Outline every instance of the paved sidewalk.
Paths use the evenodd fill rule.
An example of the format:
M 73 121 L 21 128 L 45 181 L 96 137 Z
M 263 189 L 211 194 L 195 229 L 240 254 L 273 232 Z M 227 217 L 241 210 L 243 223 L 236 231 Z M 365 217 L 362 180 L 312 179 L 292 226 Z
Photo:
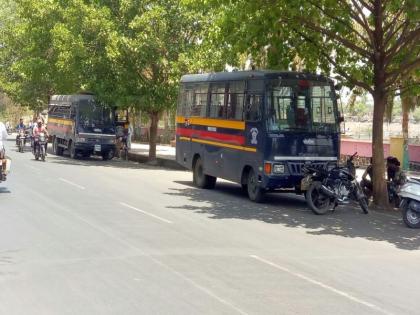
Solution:
M 184 170 L 185 168 L 176 162 L 175 153 L 175 148 L 168 145 L 157 145 L 156 150 L 157 160 L 154 165 L 175 169 Z M 128 157 L 129 160 L 142 163 L 148 163 L 149 148 L 149 144 L 133 143 L 129 152 Z

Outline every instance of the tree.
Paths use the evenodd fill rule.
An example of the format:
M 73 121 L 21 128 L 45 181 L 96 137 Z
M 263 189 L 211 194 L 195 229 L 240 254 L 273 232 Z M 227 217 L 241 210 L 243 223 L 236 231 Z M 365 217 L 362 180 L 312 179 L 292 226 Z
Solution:
M 149 160 L 156 160 L 156 144 L 158 124 L 160 117 L 165 110 L 175 109 L 178 91 L 178 85 L 181 75 L 192 70 L 196 66 L 192 58 L 198 44 L 199 36 L 203 30 L 203 16 L 191 10 L 176 0 L 156 0 L 154 1 L 125 1 L 125 5 L 114 9 L 113 13 L 119 22 L 118 26 L 119 32 L 116 44 L 116 53 L 113 58 L 113 63 L 116 68 L 116 81 L 120 89 L 119 93 L 121 102 L 127 106 L 134 106 L 149 116 L 151 122 L 149 137 Z
M 374 100 L 372 154 L 373 154 L 374 200 L 377 205 L 388 206 L 384 170 L 383 129 L 383 119 L 388 96 L 394 92 L 396 82 L 406 75 L 418 71 L 420 64 L 420 47 L 418 43 L 420 36 L 420 14 L 418 0 L 316 0 L 275 1 L 269 2 L 262 0 L 249 1 L 238 0 L 227 3 L 216 0 L 209 2 L 219 13 L 216 17 L 214 35 L 224 43 L 220 47 L 227 48 L 226 59 L 234 65 L 239 53 L 247 52 L 255 60 L 263 61 L 264 65 L 274 68 L 287 69 L 294 56 L 298 55 L 304 60 L 307 70 L 313 71 L 320 69 L 325 73 L 336 73 L 345 84 L 350 87 L 358 86 L 371 94 Z
M 46 106 L 50 94 L 76 93 L 81 90 L 88 90 L 94 92 L 98 99 L 107 104 L 140 109 L 149 115 L 151 120 L 149 159 L 156 159 L 156 141 L 158 121 L 163 110 L 174 108 L 176 103 L 179 77 L 184 73 L 192 69 L 195 64 L 189 57 L 193 55 L 203 28 L 202 17 L 175 0 L 160 1 L 140 0 L 99 0 L 95 1 L 75 0 L 64 1 L 56 0 L 41 1 L 31 0 L 16 0 L 16 20 L 7 27 L 7 34 L 4 38 L 5 45 L 0 58 L 5 67 L 0 72 L 0 77 L 8 94 L 21 104 Z

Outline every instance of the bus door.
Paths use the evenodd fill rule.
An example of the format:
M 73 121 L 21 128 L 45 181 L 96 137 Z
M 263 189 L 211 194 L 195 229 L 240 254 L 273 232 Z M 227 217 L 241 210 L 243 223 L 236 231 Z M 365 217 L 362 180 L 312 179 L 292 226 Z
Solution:
M 253 155 L 247 154 L 247 158 L 251 160 L 246 161 L 247 163 L 251 162 L 259 164 L 260 155 L 255 156 L 255 152 L 259 151 L 262 152 L 263 144 L 266 132 L 263 127 L 262 121 L 263 105 L 263 91 L 264 81 L 260 80 L 253 80 L 248 82 L 245 104 L 244 113 L 244 117 L 246 124 L 245 133 L 246 141 L 245 143 L 246 147 L 253 148 L 255 150 Z
M 245 145 L 246 140 L 245 133 L 244 108 L 245 100 L 245 81 L 230 81 L 226 87 L 225 105 L 223 113 L 223 119 L 225 119 L 224 127 L 219 130 L 223 135 L 226 142 L 226 147 L 223 148 L 220 157 L 220 166 L 223 177 L 234 181 L 238 181 L 242 168 L 240 161 Z

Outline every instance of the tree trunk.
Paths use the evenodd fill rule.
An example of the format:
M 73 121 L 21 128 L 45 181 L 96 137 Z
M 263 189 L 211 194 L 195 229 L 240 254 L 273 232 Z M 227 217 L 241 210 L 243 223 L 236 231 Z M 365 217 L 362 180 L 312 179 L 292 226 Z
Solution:
M 383 143 L 383 122 L 388 92 L 386 89 L 386 72 L 384 38 L 384 31 L 383 26 L 384 14 L 383 5 L 381 0 L 375 0 L 372 5 L 373 9 L 372 14 L 375 27 L 373 32 L 374 40 L 374 52 L 373 56 L 374 61 L 373 78 L 373 83 L 374 87 L 372 93 L 374 100 L 373 127 L 372 130 L 373 184 L 373 195 L 375 205 L 383 209 L 389 207 L 387 184 L 385 180 L 385 169 Z
M 151 121 L 149 135 L 149 161 L 155 161 L 156 159 L 156 151 L 157 135 L 158 131 L 159 113 L 155 112 L 151 112 L 153 113 L 150 113 L 150 119 Z
M 383 122 L 386 100 L 386 94 L 376 92 L 374 96 L 374 108 L 373 121 L 372 136 L 373 178 L 373 196 L 375 205 L 376 205 L 382 208 L 388 208 L 389 204 L 388 199 L 387 187 L 385 177 L 385 164 L 384 160 L 383 137 Z
M 409 114 L 410 108 L 406 97 L 402 97 L 402 115 L 403 113 L 402 122 L 403 143 L 403 161 L 401 161 L 403 170 L 407 170 L 408 168 L 408 148 L 409 128 Z

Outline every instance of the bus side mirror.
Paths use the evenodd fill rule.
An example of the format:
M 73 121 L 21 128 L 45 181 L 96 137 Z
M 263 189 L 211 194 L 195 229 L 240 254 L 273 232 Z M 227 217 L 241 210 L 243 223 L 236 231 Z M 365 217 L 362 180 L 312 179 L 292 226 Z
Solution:
M 335 89 L 336 91 L 340 91 L 342 88 L 343 87 L 341 83 L 339 83 L 335 85 Z
M 344 115 L 343 117 L 340 113 L 340 116 L 338 118 L 338 122 L 340 123 L 344 122 Z

